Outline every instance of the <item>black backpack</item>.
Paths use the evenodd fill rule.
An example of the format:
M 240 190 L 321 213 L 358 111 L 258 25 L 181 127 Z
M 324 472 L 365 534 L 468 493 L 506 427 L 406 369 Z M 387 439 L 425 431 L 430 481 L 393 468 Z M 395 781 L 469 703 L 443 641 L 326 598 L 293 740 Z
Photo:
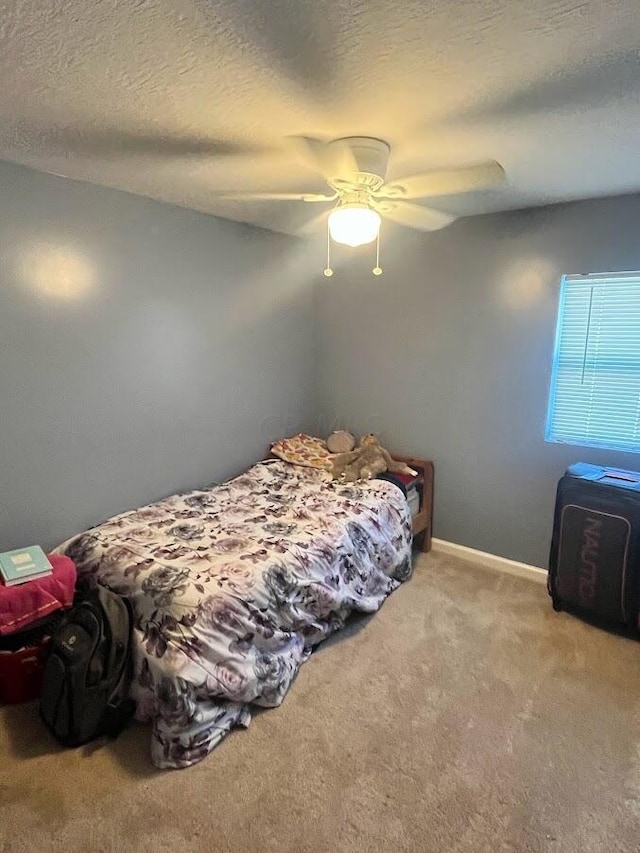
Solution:
M 104 734 L 115 738 L 133 714 L 134 704 L 128 697 L 132 678 L 131 637 L 132 617 L 129 602 L 104 587 L 97 586 L 69 611 L 53 637 L 49 656 L 46 663 L 40 705 L 41 718 L 61 744 L 76 747 Z

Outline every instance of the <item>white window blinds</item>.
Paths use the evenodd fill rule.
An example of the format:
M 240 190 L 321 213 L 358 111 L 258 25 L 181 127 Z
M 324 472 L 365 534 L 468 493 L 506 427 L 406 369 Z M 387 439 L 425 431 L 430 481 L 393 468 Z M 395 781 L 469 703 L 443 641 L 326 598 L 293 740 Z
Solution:
M 630 273 L 566 276 L 562 279 L 547 421 L 546 437 L 549 441 L 640 452 L 640 272 Z

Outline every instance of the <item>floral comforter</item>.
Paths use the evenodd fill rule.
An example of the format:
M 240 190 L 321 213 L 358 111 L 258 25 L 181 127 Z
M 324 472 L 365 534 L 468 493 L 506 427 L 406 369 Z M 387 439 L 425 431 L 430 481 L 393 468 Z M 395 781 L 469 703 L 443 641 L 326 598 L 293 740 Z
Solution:
M 122 514 L 64 543 L 56 552 L 71 556 L 81 574 L 89 574 L 130 600 L 134 611 L 134 694 L 138 719 L 153 721 L 152 759 L 160 767 L 186 767 L 204 758 L 234 726 L 250 724 L 250 705 L 279 706 L 311 648 L 343 625 L 351 611 L 373 612 L 411 572 L 411 523 L 406 499 L 395 485 L 379 480 L 347 486 L 332 482 L 326 472 L 269 459 L 223 485 L 173 496 L 151 505 Z

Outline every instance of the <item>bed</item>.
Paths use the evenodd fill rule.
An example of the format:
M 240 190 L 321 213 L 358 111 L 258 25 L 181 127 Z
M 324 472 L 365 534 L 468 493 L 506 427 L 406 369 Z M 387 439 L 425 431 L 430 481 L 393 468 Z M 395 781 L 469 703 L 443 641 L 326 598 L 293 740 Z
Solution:
M 72 557 L 81 576 L 89 575 L 130 600 L 134 614 L 133 648 L 134 666 L 133 696 L 138 720 L 152 722 L 152 761 L 161 768 L 187 767 L 204 758 L 233 727 L 249 725 L 252 706 L 274 707 L 280 704 L 312 648 L 344 624 L 351 612 L 376 612 L 388 595 L 411 574 L 411 518 L 403 491 L 388 481 L 374 480 L 347 486 L 333 482 L 327 472 L 270 458 L 225 484 L 177 495 L 115 517 L 65 542 L 55 552 Z

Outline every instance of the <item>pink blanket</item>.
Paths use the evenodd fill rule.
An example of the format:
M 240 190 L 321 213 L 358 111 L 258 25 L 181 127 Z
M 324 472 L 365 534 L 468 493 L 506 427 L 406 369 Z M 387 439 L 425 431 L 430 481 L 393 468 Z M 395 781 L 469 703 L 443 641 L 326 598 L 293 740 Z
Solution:
M 76 567 L 70 558 L 62 556 L 48 555 L 54 572 L 49 576 L 7 588 L 0 581 L 0 635 L 8 635 L 26 628 L 59 609 L 71 606 L 73 599 L 76 580 Z

